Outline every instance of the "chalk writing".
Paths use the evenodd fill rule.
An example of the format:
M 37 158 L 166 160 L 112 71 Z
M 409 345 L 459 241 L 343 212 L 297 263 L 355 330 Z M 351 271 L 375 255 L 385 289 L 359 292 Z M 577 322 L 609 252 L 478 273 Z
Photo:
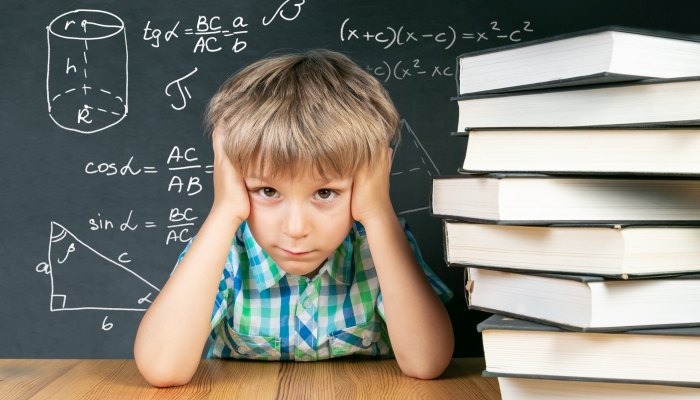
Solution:
M 102 323 L 102 330 L 107 331 L 108 331 L 113 328 L 113 323 L 106 323 L 108 316 L 105 316 L 105 317 Z
M 165 244 L 169 245 L 171 241 L 179 243 L 186 243 L 191 238 L 185 235 L 189 235 L 189 229 L 196 224 L 192 221 L 196 221 L 199 217 L 191 215 L 193 209 L 189 207 L 181 211 L 179 207 L 174 207 L 169 210 L 168 220 L 169 224 L 166 226 L 168 233 Z M 88 224 L 91 231 L 96 231 L 116 229 L 115 222 L 103 216 L 97 212 L 98 218 L 88 218 Z M 118 225 L 120 231 L 135 231 L 141 224 L 131 220 L 134 210 L 130 210 L 129 214 L 124 222 Z M 144 221 L 143 228 L 154 228 L 158 226 L 155 221 Z M 122 253 L 117 260 L 123 263 L 129 263 L 131 260 L 124 258 L 128 253 Z M 74 251 L 74 247 L 70 247 L 63 260 L 58 260 L 59 263 L 63 263 L 70 253 Z
M 404 209 L 397 210 L 397 215 L 420 211 L 429 210 L 428 198 L 429 200 L 430 181 L 433 176 L 440 176 L 440 171 L 420 141 L 418 137 L 406 121 L 402 119 L 400 125 L 401 145 L 395 148 L 392 157 L 391 181 L 390 190 L 395 193 L 405 193 L 408 187 L 414 195 L 404 201 Z M 393 163 L 396 158 L 399 162 Z
M 52 221 L 51 227 L 47 261 L 39 263 L 35 268 L 36 272 L 51 275 L 51 293 L 49 307 L 50 311 L 96 310 L 146 311 L 139 300 L 160 289 L 156 287 L 122 264 L 107 257 L 97 251 L 78 238 L 60 224 Z M 113 279 L 126 280 L 133 286 L 143 291 L 143 295 L 135 298 L 125 295 L 120 291 L 112 288 L 89 284 L 78 286 L 77 282 L 86 281 L 78 278 L 86 278 L 101 282 L 108 282 Z M 121 260 L 128 253 L 123 253 L 119 256 Z
M 292 0 L 285 0 L 278 8 L 274 15 L 267 21 L 264 16 L 262 20 L 262 24 L 266 26 L 270 24 L 275 18 L 278 14 L 282 18 L 288 21 L 292 21 L 298 17 L 301 11 L 301 5 L 305 4 L 305 0 L 301 0 L 297 3 L 293 3 L 293 6 L 296 7 L 296 12 L 293 16 L 289 17 L 284 15 L 283 7 Z
M 398 80 L 402 80 L 406 78 L 417 76 L 436 77 L 454 77 L 454 66 L 443 66 L 433 65 L 426 67 L 422 65 L 420 59 L 414 59 L 409 61 L 401 60 L 390 63 L 386 61 L 382 61 L 380 65 L 372 66 L 368 64 L 363 68 L 385 82 L 392 78 Z
M 183 149 L 176 145 L 170 151 L 166 160 L 167 170 L 175 173 L 170 178 L 167 188 L 168 193 L 186 193 L 188 197 L 196 195 L 202 192 L 203 186 L 199 176 L 187 174 L 191 170 L 199 170 L 204 169 L 207 174 L 213 173 L 213 164 L 203 166 L 196 155 L 196 149 L 192 147 Z M 104 231 L 118 228 L 123 232 L 136 231 L 139 227 L 148 228 L 156 228 L 159 224 L 155 221 L 142 219 L 137 210 L 130 210 L 128 216 L 124 215 L 120 221 L 116 222 L 112 218 L 104 217 L 102 213 L 98 212 L 96 217 L 86 218 L 90 231 Z M 190 231 L 199 217 L 192 215 L 193 209 L 189 208 L 173 207 L 169 210 L 167 227 L 168 231 L 165 241 L 166 246 L 172 243 L 186 243 L 192 237 Z M 84 170 L 86 174 L 94 176 L 135 176 L 141 174 L 154 174 L 159 172 L 155 166 L 137 166 L 133 156 L 123 165 L 116 162 L 99 162 L 91 161 L 86 164 Z M 120 262 L 125 263 L 129 262 L 124 252 L 119 258 Z
M 137 175 L 142 172 L 141 168 L 134 170 L 131 165 L 134 157 L 132 156 L 126 164 L 120 168 L 116 168 L 116 163 L 108 163 L 104 162 L 97 165 L 92 161 L 87 163 L 84 170 L 88 174 L 103 174 L 107 176 L 115 175 L 118 173 L 123 176 L 128 174 L 133 175 Z M 143 167 L 145 173 L 157 173 L 154 167 Z
M 183 104 L 181 107 L 177 107 L 173 104 L 171 104 L 172 108 L 176 110 L 181 110 L 185 108 L 188 100 L 184 97 L 186 92 L 188 98 L 192 98 L 186 86 L 180 84 L 180 82 L 197 72 L 196 66 L 193 71 L 184 76 L 173 81 L 168 84 L 165 89 L 165 94 L 168 96 L 172 96 L 168 92 L 169 87 L 174 84 L 176 84 L 182 98 Z M 184 93 L 182 92 L 184 88 Z
M 375 31 L 365 30 L 363 34 L 359 28 L 355 29 L 350 23 L 350 18 L 346 18 L 341 24 L 340 29 L 340 41 L 351 41 L 355 40 L 374 43 L 378 43 L 383 49 L 387 49 L 395 45 L 400 46 L 414 42 L 427 41 L 440 44 L 444 50 L 448 50 L 460 39 L 477 42 L 488 40 L 488 36 L 495 32 L 495 38 L 508 40 L 511 42 L 518 42 L 522 40 L 522 35 L 533 31 L 530 21 L 524 21 L 523 26 L 508 33 L 502 33 L 497 21 L 490 22 L 491 30 L 463 32 L 456 32 L 461 27 L 454 27 L 447 24 L 446 29 L 436 32 L 423 32 L 419 33 L 414 29 L 403 26 L 397 28 L 393 27 L 386 27 L 385 30 Z
M 193 53 L 215 53 L 223 50 L 222 44 L 218 41 L 223 37 L 235 36 L 230 50 L 236 53 L 243 51 L 247 46 L 247 42 L 238 36 L 248 33 L 247 27 L 248 25 L 241 16 L 235 17 L 231 23 L 231 28 L 226 28 L 222 25 L 221 16 L 214 16 L 198 15 L 194 28 L 187 28 L 183 29 L 184 35 L 192 35 L 197 38 L 193 46 Z M 160 28 L 151 27 L 151 21 L 147 21 L 144 30 L 143 40 L 151 43 L 151 47 L 158 48 L 161 44 L 160 39 L 162 32 Z M 172 28 L 163 35 L 166 42 L 181 37 L 177 34 L 180 21 L 177 21 Z
M 99 10 L 79 9 L 59 15 L 46 27 L 48 52 L 46 90 L 49 115 L 56 125 L 66 130 L 87 134 L 101 131 L 118 123 L 128 114 L 128 54 L 124 22 L 117 15 Z M 120 65 L 124 72 L 122 76 L 110 76 L 108 82 L 104 82 L 104 74 L 88 72 L 104 69 L 114 70 L 114 65 Z M 91 54 L 90 46 L 101 50 Z M 94 20 L 113 21 L 110 23 L 98 23 Z M 110 57 L 104 59 L 105 50 L 109 51 Z
M 150 29 L 150 21 L 147 21 L 147 25 L 144 29 L 144 34 L 143 39 L 147 41 L 154 40 L 156 41 L 150 45 L 153 47 L 158 48 L 160 44 L 160 37 L 161 33 L 160 29 Z M 175 32 L 180 22 L 179 20 L 171 30 L 167 31 L 164 36 L 167 42 L 173 37 L 177 38 L 179 37 Z
M 199 218 L 187 214 L 192 211 L 192 208 L 187 208 L 182 212 L 177 208 L 172 208 L 169 217 L 169 221 L 176 223 L 166 226 L 170 230 L 166 239 L 166 246 L 172 241 L 178 241 L 182 243 L 189 241 L 190 237 L 183 238 L 183 235 L 188 233 L 190 229 L 182 227 L 194 225 L 193 221 Z
M 192 164 L 181 166 L 179 164 L 181 160 L 187 163 L 192 163 L 198 160 L 198 158 L 189 156 L 190 151 L 194 152 L 195 148 L 190 148 L 185 151 L 183 156 L 181 155 L 179 146 L 174 146 L 169 155 L 166 163 L 170 165 L 170 162 L 174 160 L 174 164 L 178 165 L 167 168 L 171 171 L 175 171 L 191 169 L 197 169 L 201 168 L 201 164 Z M 195 176 L 189 176 L 186 192 L 190 197 L 201 192 L 202 188 L 199 177 Z M 182 191 L 184 184 L 183 180 L 181 179 L 179 175 L 173 175 L 168 186 L 168 193 L 171 189 L 176 188 L 178 194 Z M 198 190 L 192 191 L 193 188 Z

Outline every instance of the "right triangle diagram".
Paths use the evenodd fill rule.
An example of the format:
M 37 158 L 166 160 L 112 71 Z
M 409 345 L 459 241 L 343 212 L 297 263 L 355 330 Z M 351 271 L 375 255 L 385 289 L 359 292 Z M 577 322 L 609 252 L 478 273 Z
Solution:
M 145 311 L 160 290 L 156 287 L 120 263 L 104 256 L 83 242 L 58 223 L 52 221 L 47 265 L 43 263 L 42 271 L 50 275 L 52 291 L 50 307 L 51 311 L 96 309 L 107 310 Z

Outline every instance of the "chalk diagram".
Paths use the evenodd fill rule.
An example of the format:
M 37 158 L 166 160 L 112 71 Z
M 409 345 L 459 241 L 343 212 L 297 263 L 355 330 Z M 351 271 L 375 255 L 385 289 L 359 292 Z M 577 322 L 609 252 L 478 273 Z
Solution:
M 394 150 L 392 158 L 392 167 L 390 181 L 390 197 L 396 201 L 398 214 L 405 214 L 429 209 L 429 194 L 432 177 L 441 175 L 439 170 L 405 119 L 402 119 L 400 124 L 401 142 Z
M 61 225 L 52 220 L 48 253 L 48 261 L 40 263 L 35 268 L 37 272 L 50 275 L 51 281 L 50 311 L 97 310 L 145 311 L 160 290 L 125 266 L 101 254 L 86 244 Z
M 79 9 L 59 15 L 46 27 L 48 52 L 46 90 L 49 116 L 60 128 L 86 134 L 97 132 L 115 125 L 125 118 L 128 112 L 128 54 L 124 22 L 116 15 L 101 10 Z

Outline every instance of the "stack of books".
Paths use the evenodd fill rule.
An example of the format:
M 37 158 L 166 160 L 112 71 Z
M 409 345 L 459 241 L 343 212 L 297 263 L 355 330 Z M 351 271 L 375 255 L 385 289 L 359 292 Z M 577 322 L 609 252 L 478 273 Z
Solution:
M 498 377 L 503 399 L 619 398 L 670 399 L 700 398 L 700 38 L 615 27 L 607 27 L 458 56 L 458 90 L 459 122 L 455 136 L 469 136 L 466 156 L 459 175 L 432 178 L 431 215 L 444 219 L 445 258 L 448 265 L 467 268 L 468 308 L 496 313 L 481 324 L 487 375 Z

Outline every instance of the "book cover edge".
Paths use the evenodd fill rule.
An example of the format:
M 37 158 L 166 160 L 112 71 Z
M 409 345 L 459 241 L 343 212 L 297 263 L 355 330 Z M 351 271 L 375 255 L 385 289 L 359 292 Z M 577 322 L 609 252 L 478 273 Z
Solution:
M 450 98 L 450 101 L 456 101 L 456 102 L 505 97 L 537 95 L 544 94 L 562 92 L 572 92 L 588 90 L 614 89 L 634 86 L 665 84 L 671 84 L 681 82 L 689 82 L 700 81 L 700 75 L 675 78 L 651 78 L 638 80 L 600 84 L 558 87 L 549 89 L 531 90 L 525 90 L 517 91 L 482 94 L 476 94 L 462 95 Z
M 486 49 L 463 53 L 457 56 L 457 59 L 472 57 L 483 54 L 509 50 L 515 48 L 527 47 L 550 42 L 607 31 L 614 31 L 639 34 L 649 36 L 662 37 L 672 39 L 700 42 L 700 38 L 696 35 L 679 33 L 662 30 L 657 30 L 618 25 L 604 25 L 593 28 L 549 36 L 543 38 Z
M 571 376 L 540 375 L 520 374 L 493 372 L 485 370 L 481 373 L 483 377 L 492 378 L 504 377 L 505 378 L 518 378 L 525 379 L 548 380 L 576 381 L 587 382 L 617 383 L 630 384 L 640 384 L 696 388 L 700 388 L 700 382 L 663 381 L 645 380 L 622 379 L 612 378 L 606 378 Z
M 557 328 L 562 332 L 595 333 L 614 333 L 635 334 L 665 336 L 688 336 L 697 337 L 697 335 L 673 335 L 669 333 L 659 333 L 653 331 L 681 328 L 689 328 L 700 327 L 700 322 L 677 324 L 642 325 L 636 326 L 619 326 L 599 328 L 581 327 L 557 322 L 505 311 L 470 305 L 467 307 L 471 310 L 476 310 L 486 312 L 527 322 L 531 322 L 539 325 Z M 481 325 L 488 320 L 488 319 L 477 325 L 477 331 L 482 332 L 489 329 L 514 330 L 525 330 L 536 331 L 539 329 L 520 329 L 500 327 L 500 328 L 485 326 Z M 647 332 L 637 332 L 639 331 L 649 331 Z M 541 329 L 546 331 L 548 329 Z

